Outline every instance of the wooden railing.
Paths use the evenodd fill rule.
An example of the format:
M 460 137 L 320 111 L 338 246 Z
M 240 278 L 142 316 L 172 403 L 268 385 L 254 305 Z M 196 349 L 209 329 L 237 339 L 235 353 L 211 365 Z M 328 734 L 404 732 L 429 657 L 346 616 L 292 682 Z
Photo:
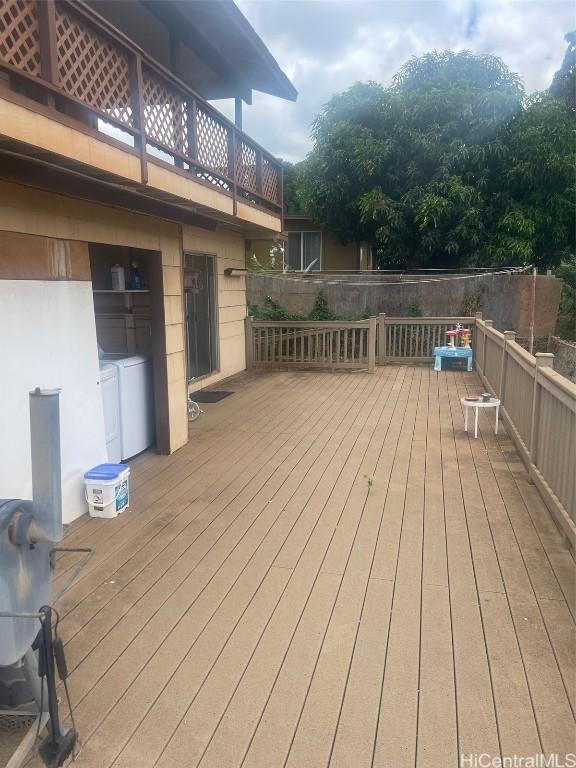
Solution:
M 491 322 L 476 318 L 476 341 L 474 351 L 476 369 L 486 387 L 502 400 L 501 413 L 520 454 L 527 466 L 531 477 L 573 549 L 576 545 L 576 385 L 552 369 L 554 355 L 547 353 L 530 354 L 517 343 L 513 332 L 501 333 L 493 328 Z
M 247 368 L 257 367 L 274 369 L 283 368 L 363 369 L 371 372 L 375 371 L 376 355 L 376 318 L 355 322 L 316 322 L 312 321 L 290 322 L 257 321 L 248 316 L 246 320 L 246 348 Z
M 0 0 L 0 68 L 27 87 L 15 89 L 31 98 L 37 97 L 56 114 L 72 114 L 98 131 L 98 118 L 120 130 L 127 140 L 126 151 L 137 151 L 140 156 L 142 182 L 147 184 L 147 164 L 153 156 L 156 163 L 164 161 L 202 183 L 208 184 L 233 197 L 235 209 L 237 199 L 261 206 L 282 214 L 282 168 L 280 163 L 174 75 L 156 62 L 85 4 L 68 0 Z
M 379 364 L 394 362 L 422 363 L 432 361 L 434 356 L 434 348 L 446 344 L 446 331 L 454 327 L 458 322 L 464 327 L 469 327 L 474 335 L 475 317 L 438 317 L 434 318 L 390 317 L 385 314 L 379 314 L 378 321 L 377 358 Z

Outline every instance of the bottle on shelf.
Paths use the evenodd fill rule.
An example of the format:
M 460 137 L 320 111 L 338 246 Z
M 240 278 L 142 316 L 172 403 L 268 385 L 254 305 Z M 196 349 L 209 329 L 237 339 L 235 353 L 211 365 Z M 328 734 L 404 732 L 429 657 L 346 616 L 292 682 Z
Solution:
M 132 290 L 142 290 L 142 283 L 138 260 L 133 260 L 130 267 L 129 288 Z
M 112 290 L 119 291 L 125 291 L 125 272 L 124 267 L 118 264 L 113 265 L 110 270 L 111 276 L 111 284 Z

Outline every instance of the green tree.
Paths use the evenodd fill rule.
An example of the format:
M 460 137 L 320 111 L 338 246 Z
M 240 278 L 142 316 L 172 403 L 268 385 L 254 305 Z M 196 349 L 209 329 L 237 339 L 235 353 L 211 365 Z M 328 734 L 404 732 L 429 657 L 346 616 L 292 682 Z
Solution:
M 574 253 L 574 203 L 576 190 L 574 175 L 574 115 L 566 103 L 544 93 L 530 99 L 524 111 L 505 127 L 491 148 L 490 177 L 487 188 L 486 218 L 487 236 L 484 256 L 489 264 L 532 263 L 544 268 L 555 266 Z
M 357 84 L 344 93 L 336 96 L 325 106 L 313 126 L 314 148 L 303 169 L 301 198 L 306 212 L 344 240 L 369 240 L 376 244 L 386 264 L 424 265 L 430 262 L 457 263 L 478 239 L 476 190 L 455 179 L 455 173 L 468 147 L 486 142 L 493 137 L 503 123 L 520 111 L 524 92 L 519 78 L 496 57 L 448 52 L 433 52 L 406 62 L 387 89 L 375 83 Z M 446 217 L 460 226 L 448 246 L 434 228 L 449 226 Z
M 331 99 L 313 124 L 314 149 L 299 170 L 298 197 L 305 212 L 343 240 L 370 240 L 376 247 L 381 266 L 450 266 L 523 263 L 556 264 L 574 249 L 570 220 L 574 216 L 572 132 L 575 122 L 567 104 L 543 93 L 526 101 L 521 80 L 498 57 L 438 51 L 406 62 L 387 89 L 375 83 L 358 84 Z
M 550 89 L 550 93 L 557 98 L 566 102 L 572 110 L 576 111 L 576 30 L 565 35 L 565 39 L 568 45 L 561 68 L 555 74 Z
M 283 167 L 283 192 L 284 212 L 288 214 L 295 214 L 302 213 L 302 206 L 298 198 L 298 190 L 300 182 L 301 169 L 302 163 L 298 163 L 294 164 L 287 161 L 282 161 Z

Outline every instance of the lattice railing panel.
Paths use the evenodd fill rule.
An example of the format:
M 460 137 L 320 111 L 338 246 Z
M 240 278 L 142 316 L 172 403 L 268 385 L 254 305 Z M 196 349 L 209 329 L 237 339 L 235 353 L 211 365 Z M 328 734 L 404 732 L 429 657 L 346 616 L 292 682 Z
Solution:
M 144 125 L 147 138 L 160 143 L 165 147 L 183 155 L 188 155 L 188 127 L 187 123 L 188 115 L 186 97 L 165 85 L 154 73 L 144 70 L 143 77 Z
M 208 172 L 198 171 L 196 173 L 196 177 L 200 180 L 218 187 L 226 191 L 231 192 L 231 186 L 228 182 L 223 179 Z
M 95 109 L 128 125 L 133 125 L 133 118 L 130 100 L 129 63 L 126 55 L 83 21 L 70 14 L 58 5 L 56 11 L 56 31 L 60 85 L 65 92 L 86 103 Z
M 231 139 L 230 132 L 226 125 L 220 122 L 212 115 L 198 105 L 197 114 L 197 159 L 199 163 L 219 174 L 230 177 L 231 173 L 229 158 L 229 147 Z
M 5 62 L 33 76 L 41 76 L 41 63 L 39 41 L 39 31 L 36 4 L 27 0 L 3 0 L 0 4 L 0 59 Z
M 255 149 L 244 141 L 239 140 L 236 149 L 236 180 L 238 184 L 246 189 L 256 192 L 257 188 L 256 160 L 257 154 Z
M 265 158 L 262 159 L 262 193 L 265 198 L 275 203 L 280 204 L 281 197 L 280 194 L 280 171 L 278 166 L 273 164 Z

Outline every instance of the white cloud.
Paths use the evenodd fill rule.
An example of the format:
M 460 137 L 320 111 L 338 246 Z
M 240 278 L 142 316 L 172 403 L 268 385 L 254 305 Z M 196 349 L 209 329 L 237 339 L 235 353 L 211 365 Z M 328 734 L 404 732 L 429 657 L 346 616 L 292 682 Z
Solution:
M 296 162 L 311 149 L 310 124 L 322 106 L 331 96 L 358 81 L 375 80 L 387 85 L 396 71 L 408 58 L 436 49 L 468 50 L 497 55 L 522 76 L 528 92 L 547 88 L 565 53 L 564 34 L 576 26 L 572 0 L 235 0 L 299 91 L 298 101 L 294 104 L 255 92 L 254 104 L 244 109 L 244 129 L 274 154 Z

